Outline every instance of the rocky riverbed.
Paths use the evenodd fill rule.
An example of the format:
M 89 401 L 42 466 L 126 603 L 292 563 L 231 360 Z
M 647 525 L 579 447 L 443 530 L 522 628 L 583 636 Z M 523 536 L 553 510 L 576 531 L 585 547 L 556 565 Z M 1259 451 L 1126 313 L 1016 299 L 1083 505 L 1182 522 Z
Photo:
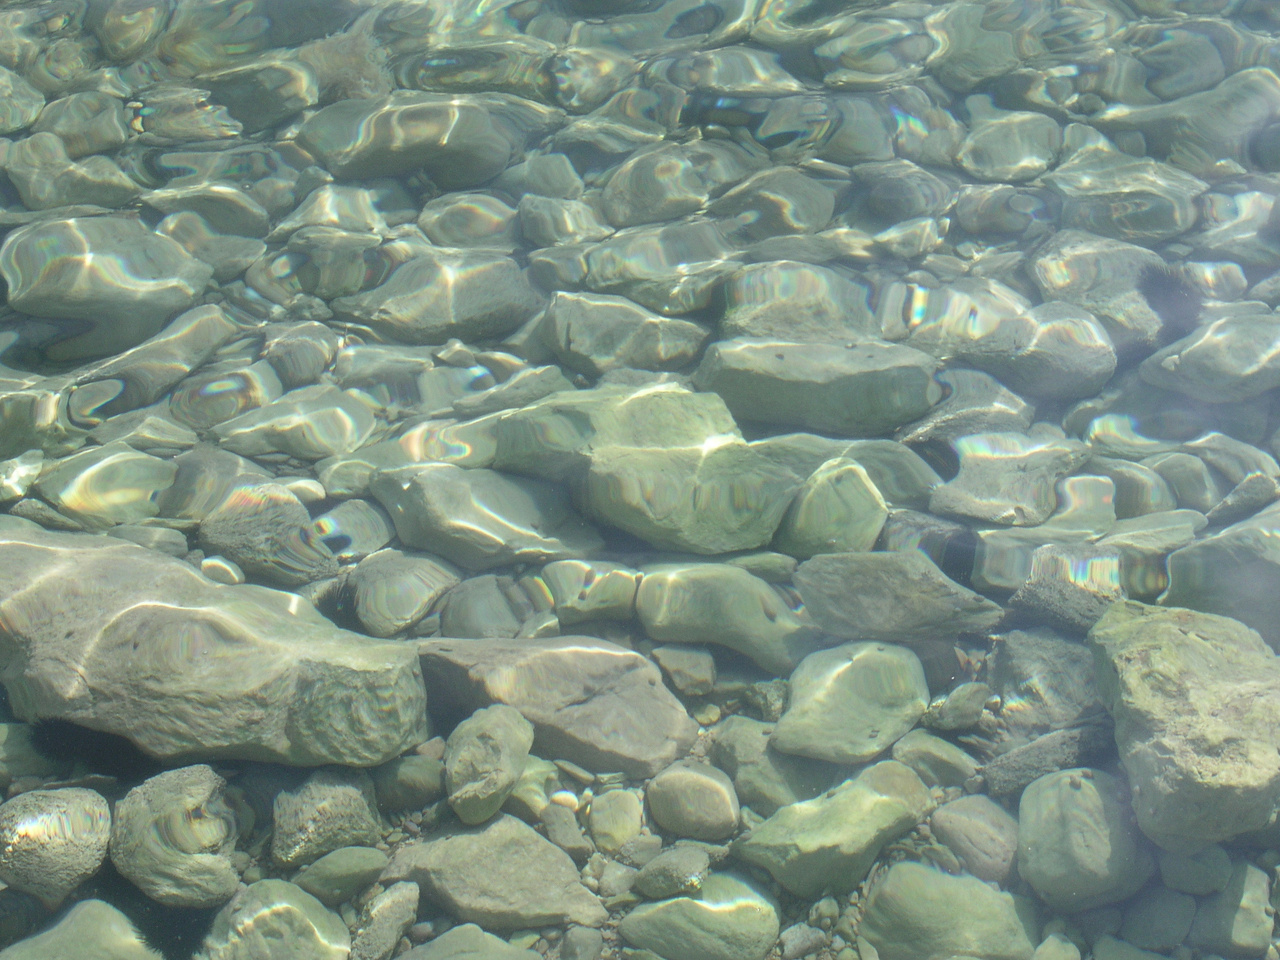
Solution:
M 1257 0 L 0 0 L 0 788 L 0 960 L 1280 960 L 1274 923 L 1280 858 L 1280 212 L 1280 4 Z

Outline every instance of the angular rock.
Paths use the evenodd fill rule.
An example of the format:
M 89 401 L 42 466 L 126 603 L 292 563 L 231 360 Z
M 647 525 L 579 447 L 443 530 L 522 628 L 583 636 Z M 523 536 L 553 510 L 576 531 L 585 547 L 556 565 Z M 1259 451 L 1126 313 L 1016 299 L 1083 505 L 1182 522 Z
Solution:
M 375 420 L 369 405 L 351 392 L 340 390 L 329 384 L 316 384 L 295 389 L 262 405 L 216 424 L 213 429 L 223 448 L 247 457 L 261 456 L 281 452 L 303 460 L 313 461 L 350 452 L 361 446 L 373 433 Z
M 127 737 L 153 756 L 241 758 L 303 765 L 331 763 L 373 765 L 394 757 L 425 738 L 425 704 L 419 663 L 413 648 L 378 642 L 338 629 L 296 597 L 257 587 L 216 586 L 183 562 L 118 539 L 44 532 L 29 522 L 7 517 L 0 524 L 0 610 L 6 626 L 0 646 L 6 688 L 16 716 L 25 719 L 59 718 Z M 198 671 L 191 673 L 191 650 L 201 651 Z
M 1234 864 L 1230 879 L 1223 890 L 1210 896 L 1197 906 L 1189 940 L 1195 947 L 1229 957 L 1252 957 L 1267 950 L 1273 933 L 1274 911 L 1269 899 L 1270 883 L 1266 872 L 1246 860 Z
M 732 845 L 735 857 L 765 869 L 786 889 L 800 898 L 815 898 L 827 889 L 837 893 L 850 891 L 862 881 L 884 844 L 908 832 L 927 815 L 932 805 L 928 789 L 909 768 L 893 760 L 878 762 L 819 797 L 785 806 Z
M 465 923 L 451 928 L 440 936 L 403 954 L 401 960 L 540 960 L 542 955 L 532 950 L 520 949 L 470 923 Z
M 450 564 L 428 555 L 410 554 L 395 549 L 382 549 L 364 558 L 348 576 L 347 583 L 352 595 L 355 613 L 364 631 L 376 637 L 391 637 L 413 626 L 429 611 L 438 600 L 459 583 L 459 572 Z
M 332 909 L 349 900 L 376 880 L 389 863 L 389 859 L 385 853 L 373 847 L 341 847 L 323 856 L 304 867 L 292 878 L 293 882 Z
M 700 898 L 682 897 L 641 905 L 633 909 L 621 922 L 618 933 L 629 943 L 649 951 L 666 960 L 764 960 L 776 942 L 780 926 L 778 908 L 774 900 L 745 878 L 729 873 L 712 873 L 704 880 Z
M 154 516 L 158 513 L 157 498 L 174 483 L 178 471 L 172 462 L 148 455 L 120 440 L 93 447 L 57 461 L 46 463 L 34 487 L 42 498 L 87 529 L 101 530 L 116 524 L 137 522 Z
M 565 490 L 540 481 L 510 477 L 485 469 L 468 469 L 444 463 L 432 463 L 381 471 L 371 480 L 370 491 L 392 517 L 402 543 L 434 553 L 473 571 L 520 562 L 544 562 L 583 556 L 599 548 L 601 542 L 593 529 L 571 512 Z
M 718 327 L 722 337 L 772 338 L 813 343 L 833 343 L 877 335 L 875 320 L 868 304 L 869 292 L 865 286 L 846 274 L 826 267 L 791 260 L 747 265 L 724 284 L 725 314 Z
M 394 884 L 371 899 L 363 908 L 354 931 L 351 954 L 352 960 L 389 960 L 404 935 L 416 920 L 419 907 L 419 888 L 415 883 L 402 882 Z
M 1131 785 L 1134 811 L 1142 831 L 1166 849 L 1185 852 L 1259 828 L 1269 821 L 1280 784 L 1280 750 L 1275 733 L 1280 727 L 1280 664 L 1258 634 L 1232 618 L 1182 609 L 1154 607 L 1129 601 L 1115 604 L 1090 632 L 1099 692 L 1116 723 L 1116 742 Z
M 736 417 L 750 421 L 805 428 L 843 436 L 864 437 L 881 435 L 923 415 L 941 399 L 941 387 L 932 379 L 939 365 L 931 356 L 910 348 L 869 339 L 849 345 L 809 344 L 757 338 L 737 338 L 714 343 L 707 351 L 694 377 L 699 388 L 719 394 Z
M 662 683 L 659 669 L 648 659 L 603 640 L 584 637 L 563 637 L 546 640 L 428 640 L 418 644 L 423 670 L 431 690 L 433 708 L 465 714 L 493 703 L 505 703 L 518 709 L 535 728 L 534 750 L 540 754 L 573 761 L 596 771 L 622 771 L 635 778 L 650 777 L 686 751 L 696 734 L 696 724 Z M 616 722 L 622 716 L 629 718 L 625 725 Z
M 997 960 L 1029 960 L 1035 950 L 1036 921 L 1030 901 L 997 891 L 974 877 L 952 876 L 920 863 L 900 862 L 892 866 L 871 889 L 857 932 L 870 943 L 883 960 L 943 960 L 958 956 Z
M 608 918 L 598 899 L 580 883 L 578 871 L 570 857 L 516 818 L 502 814 L 482 828 L 465 830 L 446 836 L 407 844 L 397 850 L 382 877 L 382 882 L 407 880 L 418 883 L 424 895 L 459 919 L 502 931 L 566 923 L 599 926 Z
M 819 555 L 799 565 L 793 580 L 815 622 L 829 634 L 850 639 L 909 643 L 953 637 L 966 632 L 984 633 L 999 621 L 1003 613 L 996 604 L 948 579 L 922 552 L 909 551 L 827 554 Z
M 930 787 L 962 787 L 978 773 L 979 765 L 975 759 L 955 744 L 920 729 L 913 729 L 894 744 L 891 755 L 894 759 L 907 765 Z
M 815 652 L 804 658 L 791 675 L 788 707 L 776 726 L 769 743 L 779 752 L 842 764 L 864 763 L 883 752 L 917 723 L 927 707 L 928 689 L 920 659 L 907 648 L 885 643 L 853 643 Z

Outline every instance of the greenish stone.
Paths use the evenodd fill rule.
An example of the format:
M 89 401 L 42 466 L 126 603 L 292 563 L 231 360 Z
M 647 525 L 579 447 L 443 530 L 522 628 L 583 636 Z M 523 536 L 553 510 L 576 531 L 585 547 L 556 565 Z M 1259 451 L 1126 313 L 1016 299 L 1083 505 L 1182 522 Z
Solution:
M 601 447 L 618 446 L 660 450 L 667 447 L 701 446 L 715 437 L 739 437 L 738 428 L 723 401 L 714 394 L 692 392 L 671 383 L 638 388 L 613 386 L 556 394 L 504 415 L 495 426 L 495 468 L 557 480 L 585 471 L 593 451 Z
M 51 777 L 65 771 L 64 764 L 51 759 L 38 750 L 32 742 L 32 725 L 24 723 L 0 723 L 0 789 L 5 789 L 16 779 L 28 777 Z
M 585 482 L 584 501 L 587 513 L 635 535 L 657 547 L 707 554 L 756 549 L 773 538 L 795 484 L 794 477 L 771 464 L 748 444 L 731 435 L 719 435 L 697 446 L 673 446 L 670 441 L 654 447 L 607 447 L 594 450 Z
M 334 850 L 304 867 L 292 878 L 292 882 L 331 908 L 348 901 L 375 881 L 390 861 L 387 855 L 374 847 L 349 846 Z
M 565 365 L 588 376 L 597 377 L 614 368 L 623 367 L 645 370 L 676 370 L 692 362 L 710 333 L 705 326 L 685 320 L 660 316 L 623 297 L 603 294 L 561 292 L 555 294 L 547 308 L 540 326 L 541 337 Z M 522 200 L 522 217 L 528 202 Z
M 526 760 L 522 771 L 502 808 L 528 822 L 537 822 L 546 806 L 550 803 L 550 795 L 560 788 L 559 768 L 551 761 L 530 755 Z
M 641 868 L 632 885 L 635 891 L 651 899 L 658 900 L 681 896 L 697 897 L 707 876 L 710 861 L 705 849 L 695 844 L 678 844 L 665 850 Z
M 1196 899 L 1162 885 L 1152 885 L 1139 892 L 1124 908 L 1124 916 L 1120 932 L 1120 938 L 1136 947 L 1160 953 L 1169 953 L 1186 938 L 1197 911 Z
M 781 752 L 839 764 L 862 763 L 874 758 L 911 729 L 924 713 L 929 693 L 921 661 L 907 648 L 885 643 L 854 643 L 808 654 L 791 674 L 789 706 L 776 725 L 770 744 Z
M 985 683 L 967 682 L 957 686 L 945 695 L 930 703 L 922 720 L 924 725 L 936 730 L 953 731 L 970 729 L 980 721 L 987 703 L 994 693 Z
M 953 876 L 921 864 L 909 861 L 896 863 L 875 883 L 868 897 L 858 931 L 875 949 L 882 960 L 947 960 L 954 957 L 971 957 L 986 960 L 1030 960 L 1035 949 L 1036 927 L 1032 903 L 997 889 L 973 877 Z
M 1134 789 L 1133 808 L 1142 831 L 1166 849 L 1188 852 L 1260 827 L 1270 822 L 1280 775 L 1280 694 L 1280 665 L 1261 637 L 1236 619 L 1174 607 L 1156 607 L 1130 601 L 1115 603 L 1089 633 L 1100 698 L 1115 720 L 1119 755 Z
M 834 459 L 850 459 L 862 466 L 875 487 L 886 501 L 894 505 L 922 508 L 927 504 L 931 490 L 942 481 L 933 468 L 906 444 L 884 439 L 838 440 L 807 433 L 791 433 L 752 441 L 753 448 L 801 479 L 809 477 L 825 463 Z
M 775 675 L 789 674 L 800 660 L 816 649 L 821 641 L 815 629 L 800 618 L 770 584 L 731 564 L 674 564 L 645 568 L 636 597 L 636 613 L 648 636 L 659 643 L 712 643 L 737 651 Z
M 440 760 L 415 754 L 394 759 L 376 768 L 372 772 L 379 808 L 386 812 L 421 809 L 439 798 L 444 792 L 444 764 Z
M 1193 853 L 1185 853 L 1157 850 L 1157 862 L 1164 885 L 1172 890 L 1199 896 L 1207 896 L 1224 890 L 1231 878 L 1233 869 L 1230 856 L 1222 846 L 1214 844 Z
M 892 757 L 912 768 L 926 785 L 933 787 L 960 787 L 979 772 L 979 762 L 955 744 L 917 728 L 909 732 L 893 745 Z
M 541 960 L 541 955 L 531 950 L 522 949 L 486 932 L 476 925 L 468 923 L 453 927 L 440 936 L 401 955 L 400 960 Z
M 556 615 L 562 625 L 569 625 L 593 619 L 626 620 L 632 616 L 640 574 L 636 571 L 616 564 L 599 561 L 570 560 L 555 562 L 545 565 L 539 575 L 550 592 Z
M 514 708 L 501 703 L 478 710 L 455 727 L 446 743 L 444 762 L 449 804 L 462 822 L 471 825 L 482 823 L 498 812 L 519 779 L 534 739 L 534 727 Z
M 983 633 L 995 626 L 1003 616 L 1000 606 L 949 579 L 923 553 L 912 551 L 823 554 L 804 562 L 797 569 L 794 580 L 808 612 L 822 629 L 835 636 L 851 639 L 909 643 L 950 638 L 966 632 Z
M 350 935 L 343 919 L 297 885 L 279 879 L 265 879 L 242 889 L 216 916 L 196 956 L 201 960 L 251 960 L 264 956 L 280 956 L 282 960 L 346 960 L 350 951 Z M 280 944 L 288 944 L 282 953 Z
M 1190 936 L 1190 942 L 1205 951 L 1228 957 L 1255 957 L 1264 953 L 1270 946 L 1274 922 L 1274 910 L 1269 900 L 1270 886 L 1267 873 L 1246 860 L 1234 863 L 1228 885 L 1221 891 L 1211 895 L 1198 905 Z
M 1135 828 L 1122 782 L 1102 771 L 1078 768 L 1041 776 L 1024 789 L 1019 806 L 1018 872 L 1052 908 L 1066 912 L 1076 912 L 1122 901 L 1138 891 L 1154 870 L 1154 862 L 1145 838 Z
M 774 544 L 777 550 L 805 560 L 815 554 L 863 551 L 873 547 L 888 515 L 887 505 L 864 468 L 846 457 L 826 461 L 803 483 L 791 502 L 775 534 Z
M 776 942 L 780 927 L 778 907 L 772 898 L 741 876 L 728 873 L 712 873 L 703 881 L 701 899 L 681 897 L 637 906 L 620 923 L 619 932 L 628 943 L 651 951 L 665 960 L 764 960 Z
M 739 804 L 731 779 L 720 770 L 707 764 L 690 761 L 677 761 L 654 776 L 646 786 L 645 796 L 650 814 L 659 828 L 678 837 L 707 841 L 722 841 L 738 830 Z
M 1094 960 L 1156 960 L 1165 955 L 1142 949 L 1109 935 L 1105 935 L 1095 939 L 1092 952 Z
M 718 393 L 736 416 L 744 420 L 810 429 L 851 437 L 878 436 L 924 415 L 941 397 L 941 388 L 933 378 L 940 364 L 925 353 L 906 347 L 874 340 L 835 344 L 808 344 L 756 338 L 737 338 L 717 342 L 708 348 L 694 377 L 698 388 Z
M 903 764 L 890 760 L 877 763 L 817 798 L 784 806 L 732 846 L 735 857 L 766 869 L 785 889 L 802 898 L 815 898 L 827 890 L 845 893 L 861 883 L 885 843 L 904 835 L 925 817 L 932 805 L 929 792 L 916 774 Z
M 295 789 L 280 791 L 275 797 L 272 813 L 273 828 L 271 850 L 273 859 L 281 867 L 296 867 L 313 861 L 327 853 L 345 846 L 372 846 L 380 840 L 382 827 L 377 812 L 372 780 L 365 771 L 326 766 L 315 771 Z
M 45 500 L 89 529 L 100 530 L 119 523 L 133 523 L 158 515 L 157 499 L 175 480 L 178 471 L 173 462 L 145 454 L 120 440 L 98 447 L 92 447 L 58 461 L 47 464 L 34 487 Z
M 729 717 L 714 728 L 710 755 L 714 763 L 733 777 L 735 789 L 741 803 L 760 816 L 769 817 L 782 807 L 817 796 L 829 787 L 835 779 L 837 768 L 822 762 L 780 753 L 769 744 L 774 725 L 736 714 Z
M 88 899 L 76 904 L 51 927 L 0 951 L 0 957 L 4 960 L 115 960 L 162 960 L 162 954 L 150 948 L 126 916 L 114 907 L 100 900 Z
M 637 792 L 623 789 L 609 791 L 593 799 L 588 819 L 588 828 L 597 847 L 607 854 L 616 853 L 626 844 L 640 835 L 643 824 L 643 805 Z
M 1003 886 L 1007 883 L 1013 869 L 1018 843 L 1018 822 L 999 804 L 984 794 L 969 794 L 944 804 L 932 814 L 929 823 L 934 836 L 954 854 L 966 871 L 981 880 Z

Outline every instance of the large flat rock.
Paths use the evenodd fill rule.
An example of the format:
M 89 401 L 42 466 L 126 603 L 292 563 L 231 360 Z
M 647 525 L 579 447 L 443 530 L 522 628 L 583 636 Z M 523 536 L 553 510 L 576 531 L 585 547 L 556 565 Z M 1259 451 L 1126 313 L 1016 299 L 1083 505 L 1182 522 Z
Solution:
M 1116 721 L 1115 739 L 1130 782 L 1138 825 L 1149 838 L 1171 850 L 1192 850 L 1265 826 L 1273 814 L 1280 791 L 1280 661 L 1256 632 L 1236 620 L 1212 614 L 1124 602 L 1113 605 L 1089 633 L 1101 699 Z
M 425 692 L 414 647 L 372 640 L 335 627 L 299 597 L 256 586 L 223 586 L 210 581 L 186 563 L 116 538 L 46 532 L 28 521 L 3 516 L 0 520 L 0 675 L 16 717 L 29 721 L 56 718 L 126 737 L 148 753 L 161 758 L 218 758 L 280 762 L 285 764 L 372 766 L 393 758 L 426 737 Z
M 688 751 L 698 728 L 675 697 L 663 684 L 658 666 L 639 654 L 603 640 L 587 637 L 561 637 L 547 640 L 426 640 L 418 644 L 425 680 L 434 698 L 433 709 L 465 715 L 496 702 L 514 706 L 535 728 L 534 751 L 537 755 L 570 760 L 598 772 L 621 771 L 638 778 L 651 776 Z

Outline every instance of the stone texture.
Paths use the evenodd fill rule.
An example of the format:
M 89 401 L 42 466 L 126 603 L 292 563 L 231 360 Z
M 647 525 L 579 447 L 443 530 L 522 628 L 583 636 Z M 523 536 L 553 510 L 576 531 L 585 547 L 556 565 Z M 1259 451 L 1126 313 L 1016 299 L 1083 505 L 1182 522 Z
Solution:
M 346 846 L 373 846 L 381 839 L 381 830 L 372 780 L 366 772 L 327 768 L 315 771 L 298 788 L 282 790 L 275 798 L 272 815 L 273 827 L 271 850 L 274 861 L 283 867 L 296 867 L 310 863 L 327 854 Z
M 1153 607 L 1130 601 L 1114 605 L 1089 633 L 1101 697 L 1116 722 L 1116 742 L 1133 790 L 1133 807 L 1142 831 L 1166 849 L 1188 851 L 1262 827 L 1271 817 L 1280 783 L 1280 759 L 1275 731 L 1280 728 L 1280 665 L 1257 633 L 1227 617 L 1181 609 Z
M 300 765 L 334 763 L 362 766 L 384 762 L 425 739 L 425 700 L 419 663 L 412 647 L 378 642 L 336 628 L 299 598 L 254 586 L 216 586 L 185 563 L 119 539 L 42 531 L 27 521 L 5 517 L 0 525 L 0 610 L 7 627 L 0 641 L 0 670 L 16 715 L 23 719 L 61 718 L 126 737 L 156 757 L 216 757 L 274 761 Z M 198 670 L 190 671 L 192 650 L 202 651 Z
M 249 960 L 277 955 L 280 943 L 288 943 L 291 956 L 313 960 L 349 960 L 351 941 L 347 926 L 339 916 L 298 886 L 279 879 L 266 879 L 242 888 L 233 899 L 216 914 L 209 931 L 195 957 L 199 960 Z
M 753 883 L 735 874 L 713 873 L 704 880 L 700 898 L 682 897 L 641 905 L 633 909 L 620 923 L 619 932 L 628 943 L 653 952 L 665 960 L 764 960 L 776 942 L 779 931 L 779 914 L 776 902 Z
M 492 703 L 505 703 L 518 709 L 535 727 L 534 749 L 541 755 L 567 759 L 599 771 L 622 771 L 636 777 L 650 777 L 688 749 L 696 733 L 696 724 L 662 683 L 658 667 L 644 657 L 605 641 L 586 637 L 564 637 L 547 640 L 428 640 L 418 645 L 435 709 L 469 712 Z
M 676 836 L 706 841 L 721 841 L 732 835 L 738 827 L 739 803 L 731 780 L 720 770 L 710 765 L 686 761 L 677 761 L 654 776 L 646 786 L 645 797 L 653 820 L 663 831 Z
M 1 951 L 0 956 L 4 960 L 49 960 L 73 957 L 77 960 L 163 960 L 162 954 L 150 948 L 126 916 L 114 907 L 100 900 L 88 899 L 76 904 L 52 926 Z
M 34 790 L 20 794 L 0 805 L 0 879 L 8 886 L 37 898 L 49 909 L 56 909 L 73 890 L 98 871 L 106 856 L 111 829 L 111 813 L 106 801 L 97 791 L 76 787 L 51 790 Z
M 449 804 L 462 822 L 471 825 L 482 823 L 497 812 L 507 798 L 524 768 L 534 736 L 533 726 L 514 708 L 501 703 L 478 710 L 456 727 L 447 739 L 444 761 Z
M 498 930 L 512 930 L 570 922 L 599 927 L 608 915 L 595 896 L 579 883 L 578 871 L 569 856 L 516 818 L 501 814 L 482 828 L 457 831 L 453 834 L 408 844 L 397 850 L 381 881 L 407 880 L 418 883 L 424 896 L 463 921 Z

